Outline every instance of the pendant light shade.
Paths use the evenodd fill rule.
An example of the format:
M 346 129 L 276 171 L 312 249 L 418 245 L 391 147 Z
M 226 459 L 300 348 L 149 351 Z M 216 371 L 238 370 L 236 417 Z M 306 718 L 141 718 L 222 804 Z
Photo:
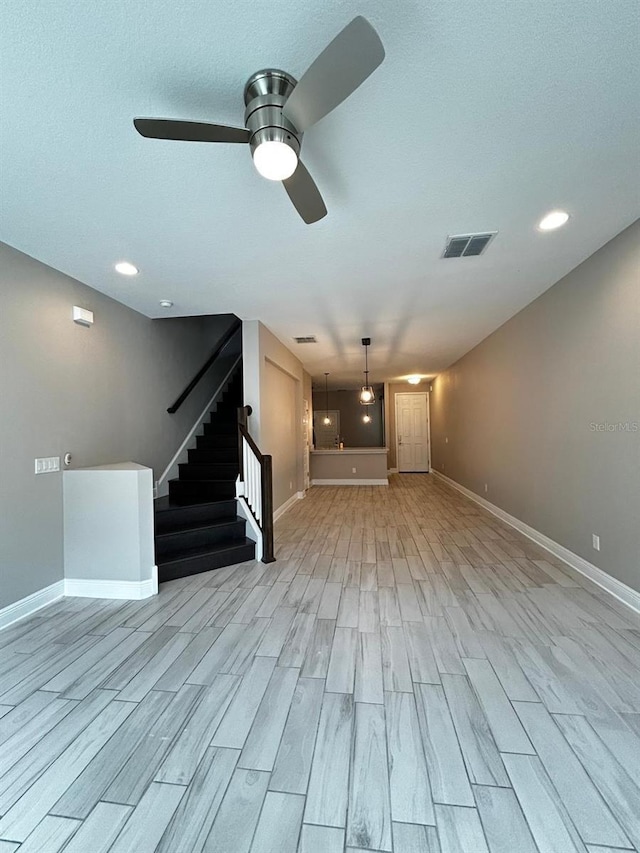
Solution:
M 328 407 L 329 403 L 328 388 L 328 377 L 329 373 L 325 371 L 325 415 L 323 419 L 323 423 L 326 427 L 331 425 L 331 419 L 329 415 L 329 411 Z
M 360 391 L 359 396 L 359 401 L 361 405 L 369 406 L 375 403 L 375 393 L 373 387 L 369 384 L 368 357 L 368 347 L 371 342 L 370 338 L 362 338 L 362 344 L 365 348 L 365 371 L 364 369 L 365 382 Z

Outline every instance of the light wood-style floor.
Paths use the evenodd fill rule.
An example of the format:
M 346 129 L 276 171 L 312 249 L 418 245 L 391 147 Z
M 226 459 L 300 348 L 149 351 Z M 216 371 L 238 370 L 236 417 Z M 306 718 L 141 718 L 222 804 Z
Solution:
M 429 475 L 392 476 L 390 487 L 316 488 L 277 524 L 277 562 L 268 566 L 251 563 L 165 584 L 156 599 L 132 603 L 67 599 L 0 633 L 0 853 L 250 853 L 332 853 L 370 850 L 406 853 L 597 853 L 640 849 L 640 622 L 636 615 L 523 537 Z

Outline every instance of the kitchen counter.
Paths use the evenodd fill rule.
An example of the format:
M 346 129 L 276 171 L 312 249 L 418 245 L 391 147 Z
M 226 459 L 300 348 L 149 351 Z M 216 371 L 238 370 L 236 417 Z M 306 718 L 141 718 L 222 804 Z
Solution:
M 311 450 L 311 485 L 367 485 L 388 486 L 387 465 L 388 447 L 346 447 L 342 449 L 332 448 Z

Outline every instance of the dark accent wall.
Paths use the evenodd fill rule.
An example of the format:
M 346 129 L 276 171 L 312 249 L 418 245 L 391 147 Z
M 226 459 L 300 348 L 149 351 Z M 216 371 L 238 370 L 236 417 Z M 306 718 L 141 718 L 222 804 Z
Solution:
M 371 447 L 384 446 L 383 404 L 382 400 L 383 386 L 374 386 L 376 393 L 376 400 L 374 404 L 367 407 L 360 405 L 358 398 L 358 390 L 339 390 L 329 391 L 329 410 L 340 410 L 340 432 L 346 447 Z M 317 413 L 321 413 L 326 410 L 326 399 L 324 390 L 314 389 L 313 394 L 313 410 Z M 362 418 L 366 412 L 373 418 L 370 424 L 363 423 Z

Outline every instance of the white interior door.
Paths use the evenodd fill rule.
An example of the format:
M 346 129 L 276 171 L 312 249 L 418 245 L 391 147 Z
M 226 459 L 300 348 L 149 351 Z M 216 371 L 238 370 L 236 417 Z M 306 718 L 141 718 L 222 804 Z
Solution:
M 399 472 L 425 472 L 429 470 L 429 435 L 427 393 L 401 393 L 395 395 L 396 405 L 396 417 L 397 465 Z

